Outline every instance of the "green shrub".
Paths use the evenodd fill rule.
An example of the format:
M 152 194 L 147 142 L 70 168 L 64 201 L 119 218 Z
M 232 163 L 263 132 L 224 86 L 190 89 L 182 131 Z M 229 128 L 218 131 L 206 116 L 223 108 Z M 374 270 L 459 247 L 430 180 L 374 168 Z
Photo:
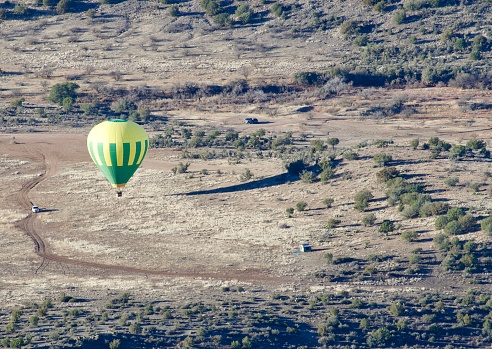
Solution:
M 15 14 L 20 16 L 25 15 L 28 13 L 29 9 L 26 5 L 21 3 L 17 3 L 14 7 L 13 11 L 14 13 Z
M 410 242 L 414 241 L 418 238 L 419 234 L 418 232 L 411 230 L 413 231 L 406 231 L 402 232 L 401 237 L 404 241 Z
M 284 8 L 279 2 L 275 2 L 272 6 L 271 8 L 271 12 L 277 17 L 279 17 L 283 16 L 284 12 Z
M 359 46 L 365 46 L 369 43 L 368 36 L 364 34 L 362 35 L 358 35 L 353 41 L 354 45 Z
M 294 208 L 293 207 L 289 207 L 287 208 L 286 209 L 286 213 L 287 213 L 290 218 L 294 212 Z
M 465 39 L 463 38 L 457 38 L 454 43 L 453 47 L 455 51 L 460 52 L 465 50 L 467 45 Z
M 80 87 L 76 83 L 68 82 L 60 83 L 53 86 L 51 90 L 48 99 L 52 102 L 60 104 L 58 105 L 63 105 L 64 99 L 68 97 L 75 101 L 77 97 L 76 90 Z
M 303 183 L 311 183 L 315 180 L 316 176 L 315 175 L 312 171 L 308 171 L 304 170 L 301 174 L 300 177 Z
M 29 323 L 31 327 L 35 327 L 37 326 L 39 321 L 39 317 L 36 315 L 31 315 L 33 316 L 29 317 Z
M 426 217 L 440 215 L 445 214 L 449 208 L 449 204 L 442 202 L 425 202 L 420 208 L 419 212 L 419 216 L 422 217 Z
M 375 224 L 376 220 L 376 216 L 373 213 L 365 215 L 362 219 L 362 222 L 364 226 L 371 226 Z
M 456 146 L 452 146 L 449 152 L 449 159 L 456 160 L 458 160 L 465 156 L 466 152 L 466 147 L 462 145 L 454 145 Z
M 235 12 L 235 16 L 241 21 L 241 23 L 245 24 L 249 23 L 252 17 L 253 13 L 253 12 L 248 5 L 244 4 L 242 4 L 238 6 Z
M 446 234 L 440 233 L 441 234 L 437 234 L 433 239 L 433 242 L 435 246 L 436 250 L 437 250 L 440 252 L 444 252 L 448 251 L 449 247 L 450 247 L 450 243 L 448 238 Z
M 451 28 L 446 28 L 442 33 L 440 37 L 441 41 L 445 43 L 451 40 L 454 36 L 455 35 L 453 29 Z
M 456 186 L 459 182 L 459 179 L 456 177 L 449 177 L 444 180 L 444 184 L 448 186 L 452 187 Z
M 367 339 L 367 344 L 371 347 L 386 347 L 386 345 L 391 339 L 391 333 L 386 327 L 382 327 L 380 328 L 372 331 L 368 334 Z
M 479 192 L 481 188 L 481 187 L 485 184 L 481 183 L 474 182 L 474 183 L 469 184 L 468 188 L 469 188 L 475 193 Z
M 301 159 L 297 160 L 296 160 L 284 163 L 284 167 L 285 167 L 289 175 L 298 175 L 304 171 L 306 167 L 307 164 Z
M 341 34 L 345 37 L 355 36 L 357 35 L 359 31 L 358 24 L 356 21 L 350 20 L 345 20 L 341 25 L 339 31 L 340 29 L 340 34 Z
M 358 154 L 356 152 L 350 151 L 345 151 L 342 155 L 343 159 L 351 161 L 352 160 L 356 160 L 358 158 Z
M 474 226 L 476 222 L 476 219 L 470 214 L 465 214 L 465 215 L 458 218 L 458 222 L 461 228 L 461 232 L 464 233 L 469 232 Z
M 334 220 L 333 218 L 328 220 L 325 226 L 327 229 L 331 229 L 337 227 L 341 222 L 341 220 L 335 219 Z
M 412 141 L 411 139 L 410 145 L 411 149 L 416 150 L 419 145 L 419 139 L 413 139 Z
M 61 0 L 57 3 L 56 8 L 57 15 L 58 14 L 64 14 L 70 10 L 72 3 L 71 5 L 71 0 Z
M 141 334 L 142 332 L 142 327 L 138 322 L 134 322 L 130 324 L 129 329 L 129 333 L 134 334 Z
M 447 211 L 446 216 L 449 221 L 453 220 L 457 220 L 461 217 L 465 215 L 463 208 L 458 207 L 454 207 L 452 208 L 451 208 Z
M 393 23 L 398 25 L 403 24 L 406 18 L 406 12 L 403 10 L 399 10 L 395 12 L 392 18 Z
M 466 148 L 473 150 L 479 150 L 485 148 L 486 148 L 486 142 L 482 140 L 474 138 L 474 139 L 469 140 L 466 144 Z
M 394 231 L 394 226 L 393 222 L 392 222 L 388 220 L 383 220 L 379 228 L 379 232 L 386 234 L 390 232 Z
M 325 184 L 326 183 L 335 176 L 336 171 L 334 168 L 328 167 L 324 169 L 320 175 L 320 178 L 321 182 Z
M 315 72 L 305 71 L 301 71 L 303 72 L 298 72 L 294 74 L 293 79 L 294 83 L 307 86 L 314 85 L 318 85 L 322 84 L 325 80 L 324 74 L 320 74 Z
M 177 174 L 186 173 L 190 165 L 190 163 L 185 163 L 184 165 L 181 161 L 178 166 L 173 168 L 172 169 L 173 174 Z
M 486 51 L 488 47 L 488 41 L 486 37 L 480 34 L 476 36 L 475 36 L 472 47 L 472 50 L 477 50 L 475 51 L 481 52 Z
M 322 202 L 327 208 L 331 208 L 334 201 L 334 199 L 332 198 L 325 198 Z
M 209 16 L 214 16 L 220 13 L 221 10 L 219 1 L 214 0 L 200 0 L 200 5 L 205 11 Z
M 394 316 L 399 316 L 403 315 L 405 311 L 405 307 L 402 302 L 398 301 L 393 303 L 392 303 L 389 309 L 390 314 Z
M 334 262 L 334 258 L 332 253 L 328 252 L 327 251 L 324 255 L 324 257 L 326 260 L 327 264 L 333 264 Z
M 308 205 L 307 203 L 303 201 L 300 201 L 296 203 L 296 209 L 300 212 L 305 211 L 305 209 L 306 209 Z
M 484 219 L 480 222 L 481 230 L 485 232 L 488 236 L 492 235 L 492 217 L 488 217 Z
M 254 175 L 251 171 L 250 169 L 246 168 L 240 176 L 240 180 L 244 182 L 249 180 L 254 177 Z
M 356 194 L 354 199 L 355 203 L 354 208 L 359 211 L 365 211 L 365 209 L 369 206 L 369 202 L 373 197 L 372 193 L 370 191 L 366 190 L 362 190 Z
M 453 221 L 448 222 L 444 228 L 444 230 L 445 234 L 450 235 L 456 235 L 461 233 L 461 227 L 457 220 L 453 220 Z
M 179 6 L 177 4 L 173 4 L 175 5 L 170 6 L 168 10 L 168 14 L 173 17 L 178 17 L 180 14 Z
M 377 181 L 385 183 L 391 179 L 398 177 L 401 173 L 394 167 L 388 167 L 383 169 L 376 173 Z
M 232 20 L 229 14 L 224 12 L 225 13 L 220 13 L 215 16 L 213 20 L 215 24 L 219 25 L 221 27 L 230 27 L 232 23 Z
M 335 149 L 335 146 L 339 144 L 339 139 L 337 138 L 328 138 L 327 140 L 327 144 L 331 145 L 333 150 Z
M 384 1 L 379 1 L 374 5 L 373 10 L 376 12 L 382 13 L 385 12 L 386 8 L 386 2 Z
M 383 167 L 393 160 L 391 155 L 385 153 L 382 153 L 375 155 L 373 159 L 379 167 Z
M 469 56 L 470 59 L 473 60 L 480 60 L 482 59 L 482 55 L 480 51 L 473 49 Z
M 109 343 L 109 348 L 112 349 L 119 349 L 121 345 L 121 343 L 120 339 L 115 339 Z

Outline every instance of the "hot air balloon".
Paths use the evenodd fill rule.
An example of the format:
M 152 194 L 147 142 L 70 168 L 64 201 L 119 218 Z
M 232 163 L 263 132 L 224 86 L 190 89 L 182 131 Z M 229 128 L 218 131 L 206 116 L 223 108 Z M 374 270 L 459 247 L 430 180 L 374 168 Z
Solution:
M 93 127 L 88 136 L 87 141 L 88 150 L 92 159 L 96 165 L 113 187 L 117 189 L 118 196 L 121 196 L 121 188 L 124 187 L 140 165 L 147 152 L 149 143 L 148 137 L 144 128 L 133 122 L 122 119 L 112 119 L 101 123 Z

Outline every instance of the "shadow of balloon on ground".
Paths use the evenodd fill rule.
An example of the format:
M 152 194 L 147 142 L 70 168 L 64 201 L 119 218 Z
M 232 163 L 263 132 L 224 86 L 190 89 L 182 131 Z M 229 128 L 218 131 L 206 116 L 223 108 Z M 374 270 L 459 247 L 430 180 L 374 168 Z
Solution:
M 262 188 L 285 184 L 294 182 L 299 180 L 299 177 L 290 175 L 287 173 L 283 173 L 281 174 L 272 176 L 239 184 L 223 187 L 204 190 L 201 190 L 184 193 L 173 194 L 174 196 L 181 195 L 191 196 L 194 195 L 201 195 L 214 194 L 235 192 Z

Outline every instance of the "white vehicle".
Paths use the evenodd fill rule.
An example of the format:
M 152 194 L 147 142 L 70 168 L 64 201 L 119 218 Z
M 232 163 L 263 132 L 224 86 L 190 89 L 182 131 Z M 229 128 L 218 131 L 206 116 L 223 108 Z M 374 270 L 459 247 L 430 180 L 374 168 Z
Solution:
M 39 207 L 35 205 L 33 205 L 31 209 L 33 211 L 31 212 L 37 213 L 41 212 L 40 211 Z

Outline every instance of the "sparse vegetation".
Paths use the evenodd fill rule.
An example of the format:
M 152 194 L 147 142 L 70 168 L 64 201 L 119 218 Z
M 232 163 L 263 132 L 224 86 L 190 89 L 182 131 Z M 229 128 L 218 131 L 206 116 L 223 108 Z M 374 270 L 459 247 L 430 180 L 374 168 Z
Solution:
M 3 102 L 0 106 L 1 144 L 0 214 L 3 226 L 0 276 L 8 283 L 0 319 L 0 347 L 70 347 L 283 348 L 490 347 L 492 343 L 490 238 L 490 153 L 487 149 L 491 50 L 490 6 L 483 2 L 434 0 L 397 2 L 362 0 L 363 7 L 345 2 L 227 2 L 203 0 L 197 3 L 169 0 L 151 3 L 110 0 L 87 3 L 45 0 L 28 4 L 15 0 L 0 5 Z M 85 130 L 106 118 L 123 118 L 142 124 L 150 135 L 149 155 L 119 201 L 110 196 L 85 160 Z M 46 208 L 40 215 L 29 214 L 29 199 Z M 27 252 L 22 233 L 34 240 L 37 254 Z M 300 243 L 311 243 L 314 253 L 300 253 Z M 127 285 L 136 296 L 114 293 Z M 244 116 L 258 118 L 258 123 L 243 125 Z M 38 294 L 56 294 L 53 300 L 36 298 Z

